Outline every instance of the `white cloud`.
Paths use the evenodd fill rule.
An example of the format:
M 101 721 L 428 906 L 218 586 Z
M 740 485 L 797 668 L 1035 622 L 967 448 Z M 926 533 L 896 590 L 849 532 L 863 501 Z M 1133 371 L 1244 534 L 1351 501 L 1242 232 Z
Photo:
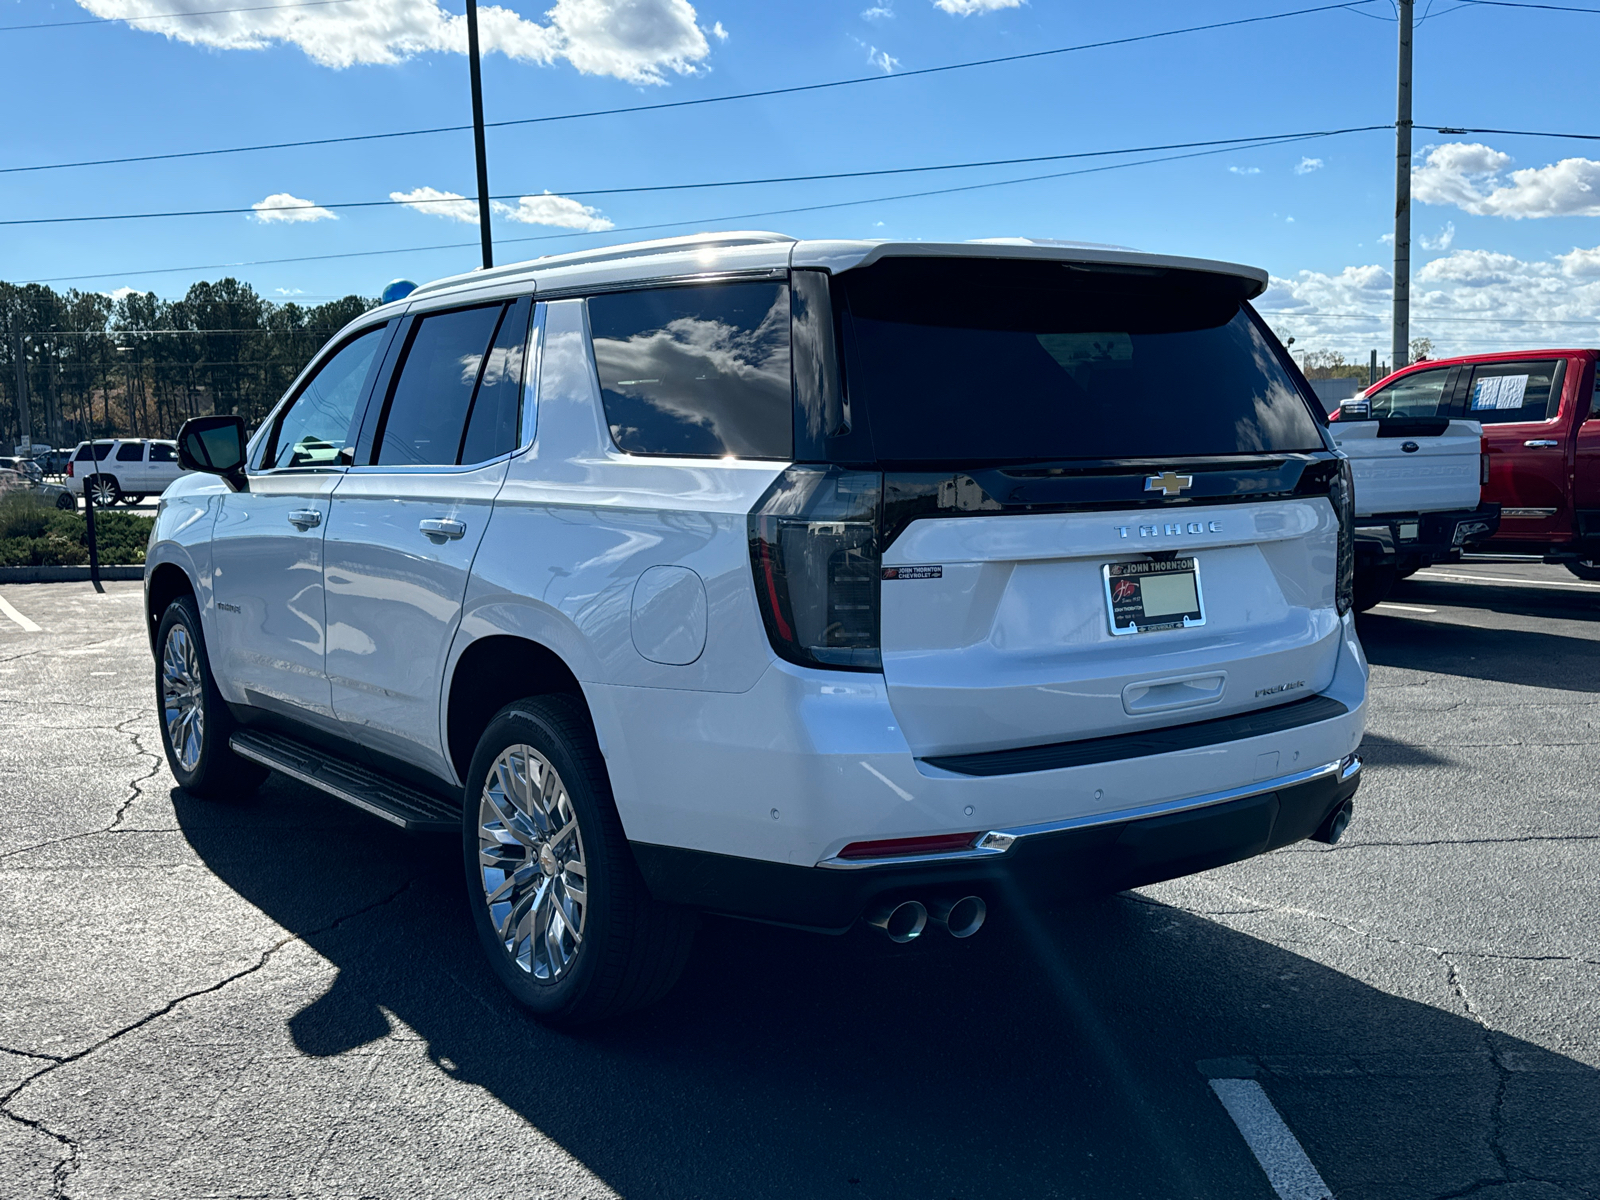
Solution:
M 892 19 L 895 15 L 889 0 L 883 2 L 860 12 L 861 19 L 869 21 L 887 19 Z
M 285 192 L 270 195 L 251 206 L 255 213 L 255 219 L 262 223 L 282 222 L 295 223 L 338 219 L 336 214 L 325 208 L 315 205 L 312 201 L 298 198 L 289 193 Z
M 936 7 L 947 13 L 964 16 L 1010 8 L 1020 7 L 1024 0 L 932 0 Z
M 1426 235 L 1419 238 L 1420 244 L 1424 250 L 1433 251 L 1441 251 L 1448 250 L 1453 243 L 1456 233 L 1456 229 L 1453 222 L 1447 222 L 1438 237 L 1430 240 Z
M 1258 167 L 1250 167 L 1228 166 L 1228 171 L 1235 174 L 1247 176 L 1260 174 L 1262 170 Z
M 1304 175 L 1323 168 L 1325 164 L 1321 158 L 1302 157 L 1301 162 L 1293 168 L 1296 175 Z
M 304 294 L 304 289 L 298 288 L 285 288 L 279 287 L 273 289 L 278 295 L 287 297 Z
M 1383 244 L 1392 246 L 1395 239 L 1393 232 L 1387 232 L 1379 235 L 1378 241 Z
M 390 192 L 390 199 L 424 213 L 457 221 L 476 224 L 479 219 L 477 203 L 458 194 L 424 186 L 408 192 Z
M 1454 250 L 1416 269 L 1411 288 L 1413 335 L 1431 338 L 1439 356 L 1481 350 L 1583 342 L 1582 328 L 1600 323 L 1600 248 L 1578 249 L 1544 260 L 1521 260 L 1514 255 L 1484 250 Z M 1297 338 L 1296 349 L 1333 349 L 1363 361 L 1373 346 L 1386 358 L 1390 334 L 1391 276 L 1382 265 L 1350 266 L 1335 275 L 1304 270 L 1289 278 L 1275 277 L 1257 305 L 1272 327 Z
M 595 209 L 570 198 L 547 192 L 541 195 L 521 196 L 516 206 L 496 201 L 491 203 L 495 212 L 514 222 L 542 225 L 593 232 L 605 231 L 614 227 L 614 223 Z
M 1513 161 L 1511 156 L 1479 143 L 1451 143 L 1429 148 L 1422 165 L 1412 168 L 1412 194 L 1420 203 L 1455 206 L 1471 214 L 1517 219 L 1568 216 L 1600 216 L 1600 161 L 1572 157 L 1544 167 L 1518 169 L 1502 175 Z
M 730 35 L 723 26 L 720 21 L 716 21 L 709 32 L 720 41 L 726 41 Z
M 97 16 L 128 21 L 133 27 L 192 44 L 232 50 L 259 50 L 279 42 L 298 46 L 317 63 L 334 68 L 373 63 L 394 63 L 425 52 L 466 53 L 465 17 L 444 10 L 437 0 L 363 0 L 361 4 L 270 8 L 236 12 L 209 12 L 179 21 L 138 15 L 171 12 L 171 0 L 77 0 L 82 7 Z M 663 84 L 666 71 L 690 75 L 711 50 L 689 0 L 558 0 L 545 14 L 548 25 L 528 20 L 510 9 L 491 5 L 478 10 L 482 50 L 546 66 L 564 59 L 582 73 L 611 76 L 638 84 Z M 719 39 L 727 36 L 718 23 L 711 31 Z
M 891 56 L 885 51 L 881 51 L 874 47 L 869 47 L 868 62 L 878 67 L 888 74 L 892 74 L 895 68 L 900 64 L 900 60 Z
M 103 294 L 109 297 L 115 303 L 131 295 L 143 295 L 138 289 L 128 286 L 123 286 Z

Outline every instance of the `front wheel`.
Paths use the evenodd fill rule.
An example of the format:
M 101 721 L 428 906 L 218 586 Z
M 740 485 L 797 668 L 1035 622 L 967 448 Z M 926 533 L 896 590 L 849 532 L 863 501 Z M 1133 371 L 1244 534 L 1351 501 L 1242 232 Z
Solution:
M 463 816 L 464 851 L 469 902 L 480 941 L 502 983 L 540 1020 L 553 1026 L 577 1026 L 647 1005 L 665 995 L 679 977 L 692 944 L 696 919 L 692 913 L 655 902 L 639 874 L 614 804 L 605 765 L 586 714 L 579 703 L 565 696 L 537 696 L 507 706 L 491 722 L 479 742 L 470 767 Z
M 1586 560 L 1567 560 L 1563 563 L 1571 573 L 1581 579 L 1589 581 L 1600 582 L 1600 559 L 1590 559 Z
M 1358 612 L 1368 611 L 1384 600 L 1396 581 L 1397 570 L 1394 564 L 1357 569 L 1354 578 L 1353 608 Z
M 236 726 L 213 680 L 195 601 L 186 595 L 170 603 L 157 630 L 156 690 L 162 742 L 169 766 L 178 784 L 190 793 L 211 798 L 249 795 L 266 778 L 267 770 L 234 754 L 228 740 Z
M 121 502 L 130 507 L 143 503 L 146 498 L 144 494 L 123 494 Z

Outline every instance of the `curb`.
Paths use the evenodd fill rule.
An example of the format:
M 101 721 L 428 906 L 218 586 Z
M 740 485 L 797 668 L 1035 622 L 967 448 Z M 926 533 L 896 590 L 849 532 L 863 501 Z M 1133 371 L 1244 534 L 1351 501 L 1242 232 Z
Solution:
M 0 584 L 86 582 L 90 581 L 90 568 L 86 566 L 26 566 L 22 567 L 0 567 Z M 143 565 L 125 565 L 121 566 L 101 566 L 99 573 L 102 581 L 120 581 L 143 580 L 145 569 Z

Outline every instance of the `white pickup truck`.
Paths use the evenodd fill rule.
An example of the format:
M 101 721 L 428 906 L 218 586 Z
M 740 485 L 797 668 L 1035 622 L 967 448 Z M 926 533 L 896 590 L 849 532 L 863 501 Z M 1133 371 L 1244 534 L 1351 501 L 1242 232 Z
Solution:
M 1500 505 L 1482 500 L 1488 461 L 1480 422 L 1462 419 L 1465 401 L 1458 369 L 1442 369 L 1392 376 L 1340 405 L 1329 426 L 1336 445 L 1351 461 L 1355 486 L 1355 609 L 1367 610 L 1383 600 L 1396 580 L 1430 564 L 1459 558 L 1463 545 L 1493 536 L 1499 525 Z

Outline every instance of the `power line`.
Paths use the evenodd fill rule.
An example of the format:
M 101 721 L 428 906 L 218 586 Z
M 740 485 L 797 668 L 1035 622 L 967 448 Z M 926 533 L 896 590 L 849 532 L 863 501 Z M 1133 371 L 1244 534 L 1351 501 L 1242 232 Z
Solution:
M 1495 324 L 1572 325 L 1600 328 L 1600 318 L 1590 319 L 1560 319 L 1481 316 L 1466 317 L 1426 316 L 1413 313 L 1414 320 L 1428 322 Z M 1262 315 L 1286 320 L 1301 319 L 1311 321 L 1346 320 L 1358 320 L 1384 324 L 1390 319 L 1387 315 L 1349 314 L 1315 314 L 1293 313 L 1283 310 L 1272 310 L 1260 309 Z
M 1186 27 L 1014 55 L 975 60 L 927 68 L 710 97 L 489 122 L 485 128 L 505 128 L 634 113 L 658 111 L 793 94 L 1005 64 L 1101 48 L 1120 46 L 1165 38 L 1339 10 L 1353 11 L 1376 0 L 1347 0 L 1343 2 L 1253 17 Z M 473 129 L 471 125 L 446 126 L 191 151 L 0 168 L 2 174 L 137 163 L 351 143 L 466 131 Z M 346 0 L 316 0 L 320 2 L 342 2 Z
M 202 16 L 294 9 L 350 3 L 355 0 L 297 0 L 297 2 L 284 4 L 148 14 L 132 14 L 122 17 L 94 18 L 56 22 L 0 26 L 0 33 L 7 32 L 82 26 L 129 23 L 155 20 L 180 19 Z
M 669 192 L 804 182 L 827 181 L 1039 163 L 1203 147 L 1249 148 L 1393 128 L 1388 124 L 1273 135 L 1267 135 L 1005 159 L 749 179 L 591 189 L 565 189 L 555 194 L 565 197 Z M 387 207 L 420 207 L 426 205 L 475 203 L 465 196 L 453 196 L 318 204 L 311 202 L 262 208 L 254 205 L 247 207 L 0 220 L 0 226 L 40 225 L 224 215 L 241 215 Z M 498 201 L 517 200 L 537 193 L 508 193 L 490 197 Z
M 713 226 L 760 218 L 816 212 L 870 204 L 959 193 L 1150 165 L 1229 152 L 1230 146 L 1066 171 L 1019 178 L 821 204 L 612 228 L 603 232 L 610 234 L 646 232 L 689 226 Z M 88 274 L 30 280 L 36 284 L 144 275 L 232 269 L 244 267 L 394 255 L 477 247 L 477 242 L 452 243 L 223 263 Z M 575 232 L 501 239 L 502 244 L 527 244 L 594 236 L 594 231 Z M 1271 143 L 1280 145 L 1320 135 L 1310 135 Z
M 1486 128 L 1447 126 L 1437 126 L 1415 125 L 1414 128 L 1425 129 L 1447 135 L 1490 134 L 1505 136 L 1522 136 L 1595 141 L 1600 139 L 1600 134 L 1595 134 Z
M 1563 5 L 1525 2 L 1525 0 L 1459 0 L 1463 5 L 1500 7 L 1520 9 L 1530 9 L 1565 12 L 1587 13 L 1593 15 L 1600 15 L 1600 9 Z

